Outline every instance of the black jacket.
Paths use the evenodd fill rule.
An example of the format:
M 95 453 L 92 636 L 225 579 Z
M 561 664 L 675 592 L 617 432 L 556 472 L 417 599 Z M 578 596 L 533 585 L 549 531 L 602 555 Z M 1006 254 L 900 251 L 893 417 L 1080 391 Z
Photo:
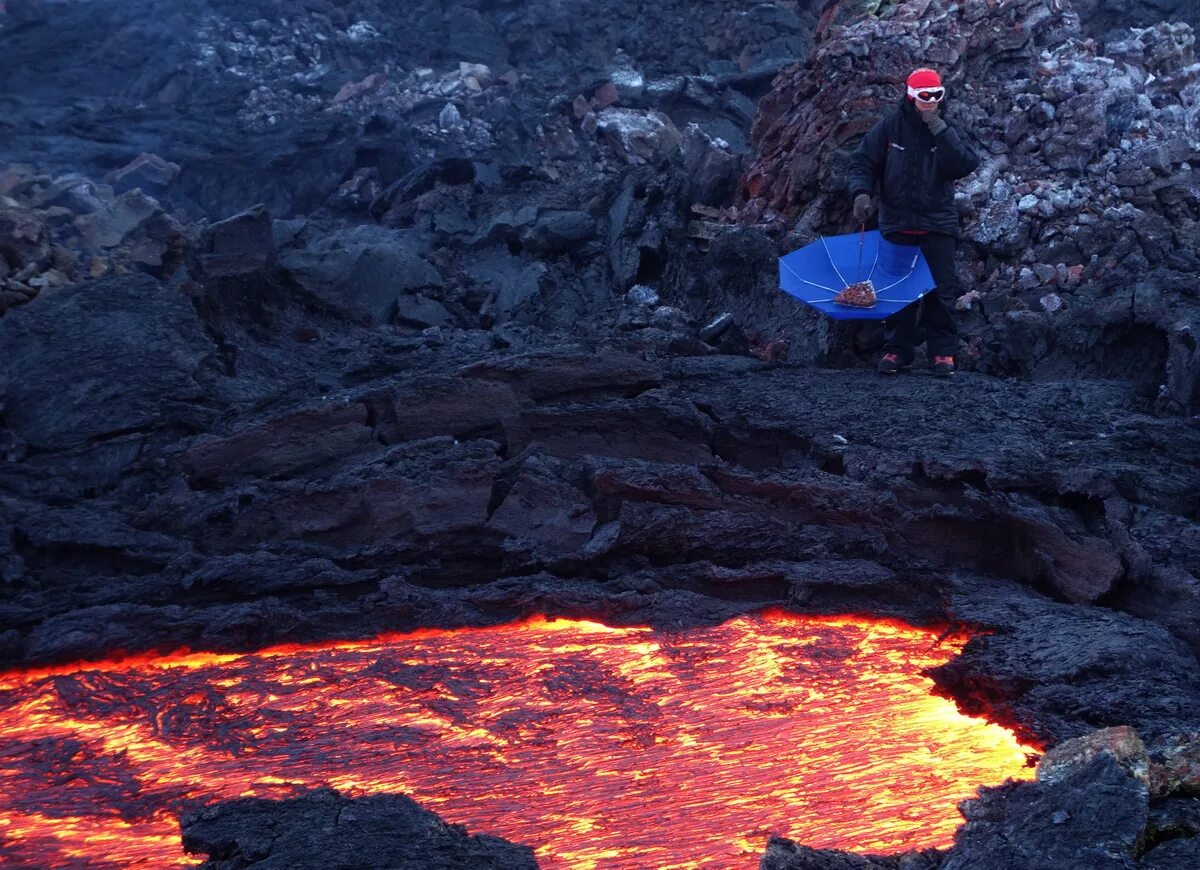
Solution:
M 899 106 L 874 125 L 867 133 L 852 156 L 848 187 L 852 197 L 862 193 L 874 193 L 877 183 L 881 191 L 879 225 L 882 234 L 902 230 L 925 230 L 957 235 L 958 215 L 954 197 L 953 181 L 968 175 L 979 166 L 979 158 L 957 126 L 947 120 L 947 128 L 935 137 L 920 118 L 912 102 L 905 97 Z

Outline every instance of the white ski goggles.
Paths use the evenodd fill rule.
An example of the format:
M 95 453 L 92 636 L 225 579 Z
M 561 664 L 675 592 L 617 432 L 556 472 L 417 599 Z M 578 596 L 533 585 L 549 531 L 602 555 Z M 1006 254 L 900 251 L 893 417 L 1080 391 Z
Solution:
M 943 87 L 929 87 L 915 88 L 908 85 L 907 90 L 908 95 L 913 98 L 925 102 L 940 102 L 945 96 L 947 90 Z

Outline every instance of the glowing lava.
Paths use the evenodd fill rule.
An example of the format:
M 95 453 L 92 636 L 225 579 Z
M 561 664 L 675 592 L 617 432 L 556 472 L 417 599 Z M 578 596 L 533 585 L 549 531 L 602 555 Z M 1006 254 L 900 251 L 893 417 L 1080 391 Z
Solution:
M 868 620 L 807 618 L 775 612 L 681 634 L 542 618 L 497 628 L 423 632 L 327 645 L 277 647 L 254 654 L 150 657 L 0 675 L 0 860 L 36 866 L 165 866 L 191 863 L 181 852 L 177 818 L 184 809 L 239 796 L 285 797 L 324 784 L 349 793 L 404 792 L 450 821 L 534 847 L 543 868 L 752 868 L 773 832 L 819 847 L 888 852 L 948 845 L 960 820 L 954 804 L 981 785 L 1026 775 L 1025 750 L 1007 730 L 959 714 L 951 702 L 931 696 L 921 670 L 947 661 L 963 645 L 922 630 Z

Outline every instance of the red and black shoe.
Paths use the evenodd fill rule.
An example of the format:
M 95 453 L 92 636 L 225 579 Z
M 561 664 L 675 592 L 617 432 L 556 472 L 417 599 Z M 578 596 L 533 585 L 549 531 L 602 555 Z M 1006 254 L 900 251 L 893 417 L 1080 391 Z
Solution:
M 933 362 L 933 370 L 935 375 L 944 377 L 953 375 L 956 370 L 954 359 L 952 356 L 935 356 Z
M 884 353 L 880 359 L 877 366 L 877 371 L 882 374 L 896 374 L 902 370 L 910 367 L 906 364 L 902 363 L 898 355 L 894 353 Z

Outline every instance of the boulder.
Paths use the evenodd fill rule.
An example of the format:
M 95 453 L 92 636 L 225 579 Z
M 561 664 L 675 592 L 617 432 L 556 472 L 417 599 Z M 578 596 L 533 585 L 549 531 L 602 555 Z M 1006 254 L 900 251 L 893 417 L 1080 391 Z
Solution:
M 1058 744 L 1043 755 L 1037 766 L 1037 780 L 1042 783 L 1053 784 L 1069 776 L 1071 772 L 1103 753 L 1111 756 L 1127 774 L 1144 785 L 1149 785 L 1150 760 L 1145 747 L 1135 730 L 1126 726 L 1119 726 L 1099 730 L 1090 734 Z
M 175 425 L 184 428 L 210 416 L 203 406 L 210 396 L 202 384 L 216 350 L 186 296 L 145 275 L 110 278 L 84 285 L 74 285 L 43 295 L 0 320 L 0 342 L 7 356 L 2 385 L 6 425 L 31 445 L 44 449 L 57 449 L 99 441 L 123 433 L 146 433 Z
M 1103 753 L 1091 760 L 1070 768 L 1052 782 L 1011 782 L 996 788 L 981 788 L 978 796 L 959 805 L 966 822 L 956 833 L 954 845 L 946 854 L 940 870 L 988 870 L 1004 866 L 1026 870 L 1055 870 L 1066 867 L 1087 867 L 1091 870 L 1130 870 L 1140 846 L 1147 819 L 1147 794 L 1144 784 L 1129 776 L 1110 753 Z
M 39 270 L 49 264 L 52 255 L 50 229 L 43 215 L 31 210 L 11 208 L 0 209 L 0 256 L 5 262 L 6 268 L 14 272 L 32 266 Z
M 276 258 L 273 224 L 270 215 L 262 205 L 257 205 L 245 211 L 205 227 L 201 233 L 194 252 L 194 274 L 201 279 L 217 279 L 255 275 L 274 265 Z
M 641 164 L 655 161 L 676 151 L 683 142 L 682 136 L 669 117 L 658 111 L 621 108 L 613 106 L 604 109 L 596 114 L 597 129 L 623 159 L 632 164 Z
M 388 323 L 395 315 L 401 294 L 425 290 L 435 296 L 443 281 L 439 271 L 425 258 L 418 240 L 402 233 L 375 226 L 366 225 L 324 233 L 310 224 L 295 240 L 280 251 L 278 262 L 301 287 L 335 308 L 352 314 L 371 324 Z

